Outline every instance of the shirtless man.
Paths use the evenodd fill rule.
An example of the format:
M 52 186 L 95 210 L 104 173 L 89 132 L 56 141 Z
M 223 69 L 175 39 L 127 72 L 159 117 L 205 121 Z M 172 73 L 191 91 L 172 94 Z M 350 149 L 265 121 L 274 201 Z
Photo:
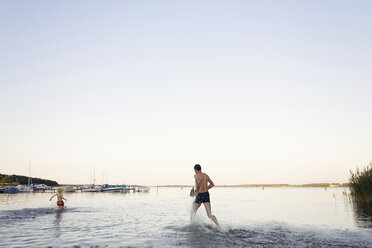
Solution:
M 211 207 L 209 194 L 208 190 L 214 186 L 213 182 L 207 174 L 201 172 L 201 167 L 198 163 L 194 166 L 195 176 L 194 174 L 196 188 L 196 192 L 195 193 L 196 197 L 193 208 L 194 213 L 197 213 L 196 212 L 201 205 L 203 203 L 207 213 L 208 217 L 219 227 L 220 227 L 216 217 L 211 213 Z

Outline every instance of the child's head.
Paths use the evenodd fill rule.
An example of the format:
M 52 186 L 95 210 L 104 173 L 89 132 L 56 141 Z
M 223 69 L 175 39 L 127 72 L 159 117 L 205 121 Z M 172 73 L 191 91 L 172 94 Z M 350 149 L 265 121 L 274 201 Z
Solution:
M 63 192 L 63 188 L 58 188 L 57 191 L 58 193 L 62 193 Z

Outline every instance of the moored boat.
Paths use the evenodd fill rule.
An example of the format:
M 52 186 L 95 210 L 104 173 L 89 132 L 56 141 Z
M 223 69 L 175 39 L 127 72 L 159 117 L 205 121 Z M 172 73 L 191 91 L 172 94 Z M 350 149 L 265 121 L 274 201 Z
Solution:
M 32 192 L 34 191 L 34 187 L 31 185 L 18 185 L 17 187 L 20 193 L 27 193 Z
M 101 192 L 101 187 L 97 186 L 89 185 L 91 186 L 83 186 L 81 189 L 82 192 Z
M 107 185 L 103 185 L 102 190 L 102 192 L 120 192 L 124 190 L 126 190 L 126 185 L 114 186 L 109 185 L 105 184 Z
M 44 184 L 34 184 L 34 191 L 44 191 L 52 189 L 51 187 Z
M 4 193 L 18 193 L 19 191 L 20 190 L 16 187 L 12 186 L 8 187 L 6 187 L 4 191 Z
M 135 187 L 130 185 L 126 187 L 126 190 L 131 191 L 129 190 L 133 190 L 134 192 L 135 188 Z
M 150 188 L 145 186 L 137 186 L 136 188 L 135 186 L 135 191 L 138 192 L 149 192 L 150 190 Z
M 65 191 L 68 192 L 72 193 L 70 192 L 76 192 L 77 190 L 77 188 L 73 186 L 69 186 L 67 187 L 66 187 Z

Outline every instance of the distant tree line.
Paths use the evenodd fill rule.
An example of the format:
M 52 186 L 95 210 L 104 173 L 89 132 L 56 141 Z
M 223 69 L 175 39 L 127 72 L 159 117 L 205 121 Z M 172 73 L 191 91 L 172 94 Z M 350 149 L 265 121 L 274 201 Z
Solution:
M 12 175 L 0 174 L 0 184 L 2 185 L 6 185 L 10 184 L 14 185 L 23 184 L 28 184 L 29 177 L 25 176 L 17 175 Z M 44 184 L 48 186 L 57 186 L 59 185 L 56 181 L 38 178 L 31 177 L 32 184 Z

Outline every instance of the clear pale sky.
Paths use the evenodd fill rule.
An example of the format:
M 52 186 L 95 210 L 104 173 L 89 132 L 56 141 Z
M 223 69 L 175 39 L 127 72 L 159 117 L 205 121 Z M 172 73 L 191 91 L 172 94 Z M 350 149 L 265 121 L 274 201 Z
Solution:
M 60 183 L 89 183 L 94 169 L 97 183 L 111 183 L 146 184 L 193 184 L 193 165 L 198 162 L 217 184 L 347 182 L 350 169 L 366 166 L 372 159 L 372 1 L 227 1 L 0 1 L 0 173 L 28 175 L 29 161 L 31 161 L 31 176 L 56 180 Z

